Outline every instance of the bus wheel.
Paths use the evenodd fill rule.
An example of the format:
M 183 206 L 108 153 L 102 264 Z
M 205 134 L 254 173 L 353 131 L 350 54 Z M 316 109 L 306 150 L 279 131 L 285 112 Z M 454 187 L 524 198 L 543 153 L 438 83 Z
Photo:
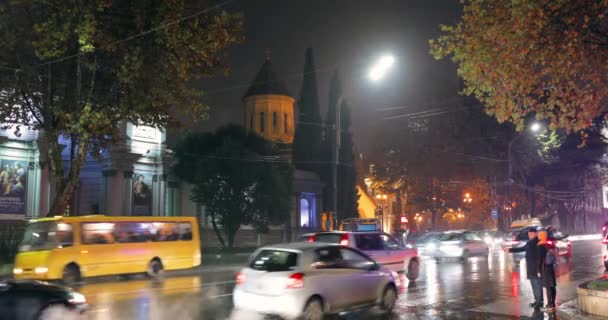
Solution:
M 153 258 L 155 259 L 151 260 L 148 266 L 147 272 L 146 272 L 148 277 L 153 279 L 157 279 L 161 277 L 163 272 L 163 267 L 162 262 L 157 258 Z
M 62 276 L 62 281 L 65 285 L 72 286 L 78 284 L 81 280 L 81 275 L 79 267 L 76 264 L 72 263 L 66 266 L 63 271 Z

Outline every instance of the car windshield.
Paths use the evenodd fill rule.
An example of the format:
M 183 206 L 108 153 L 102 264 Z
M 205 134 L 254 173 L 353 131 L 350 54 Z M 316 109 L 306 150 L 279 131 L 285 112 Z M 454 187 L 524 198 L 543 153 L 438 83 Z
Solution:
M 298 260 L 298 254 L 294 252 L 278 250 L 261 250 L 250 263 L 249 267 L 256 270 L 271 272 L 277 272 L 295 270 L 297 266 Z
M 423 243 L 435 240 L 439 238 L 440 234 L 434 233 L 428 233 L 420 236 L 417 240 L 417 242 Z
M 24 252 L 28 251 L 47 250 L 58 247 L 68 246 L 72 244 L 72 238 L 73 238 L 71 225 L 64 223 L 59 223 L 52 221 L 48 221 L 46 222 L 37 222 L 29 224 L 25 231 L 23 239 L 21 243 L 20 251 Z
M 339 243 L 342 238 L 342 234 L 338 233 L 318 233 L 320 234 L 316 234 L 315 239 L 316 242 L 333 243 Z
M 517 230 L 512 232 L 512 236 L 515 237 L 515 240 L 520 241 L 525 241 L 529 240 L 527 229 L 523 229 L 521 230 Z
M 462 240 L 463 236 L 463 233 L 455 232 L 451 232 L 449 233 L 445 233 L 441 236 L 440 240 L 443 241 L 457 241 Z

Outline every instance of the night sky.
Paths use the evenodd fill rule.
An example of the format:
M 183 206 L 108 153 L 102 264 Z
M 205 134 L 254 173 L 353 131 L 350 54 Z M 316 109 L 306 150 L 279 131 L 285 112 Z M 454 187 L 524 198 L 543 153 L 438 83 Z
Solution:
M 341 76 L 344 95 L 352 109 L 353 126 L 352 131 L 357 139 L 356 144 L 364 152 L 378 127 L 395 128 L 395 134 L 399 134 L 399 128 L 406 124 L 401 120 L 381 120 L 387 115 L 378 109 L 393 107 L 408 107 L 395 112 L 408 113 L 431 108 L 435 104 L 455 96 L 458 90 L 458 80 L 454 65 L 448 61 L 435 61 L 428 53 L 428 39 L 439 35 L 439 24 L 453 24 L 459 19 L 460 7 L 458 0 L 377 0 L 371 1 L 349 0 L 332 1 L 322 0 L 236 0 L 225 7 L 229 11 L 243 12 L 245 41 L 227 52 L 231 70 L 228 76 L 218 76 L 204 81 L 202 87 L 207 93 L 206 101 L 211 107 L 210 119 L 203 125 L 203 129 L 213 129 L 230 122 L 242 124 L 243 114 L 242 96 L 264 61 L 267 48 L 271 53 L 271 60 L 279 76 L 285 81 L 291 94 L 297 101 L 301 84 L 305 49 L 311 46 L 314 50 L 322 116 L 327 108 L 329 78 L 333 70 L 338 68 Z M 381 54 L 392 53 L 397 59 L 397 63 L 388 76 L 378 83 L 371 83 L 366 76 L 370 66 Z

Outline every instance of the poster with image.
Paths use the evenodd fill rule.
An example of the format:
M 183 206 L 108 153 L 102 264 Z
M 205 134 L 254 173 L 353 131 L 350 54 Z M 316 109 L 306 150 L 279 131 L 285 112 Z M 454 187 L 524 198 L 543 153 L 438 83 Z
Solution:
M 0 214 L 25 214 L 27 206 L 26 196 L 27 194 L 27 164 L 23 161 L 8 160 L 0 159 Z
M 148 175 L 139 173 L 135 173 L 133 176 L 132 191 L 132 210 L 131 215 L 136 216 L 152 216 L 152 175 Z

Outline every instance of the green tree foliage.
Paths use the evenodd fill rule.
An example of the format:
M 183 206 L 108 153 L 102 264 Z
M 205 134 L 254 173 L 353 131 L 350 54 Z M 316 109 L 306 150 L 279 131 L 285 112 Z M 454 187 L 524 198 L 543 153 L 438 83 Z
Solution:
M 0 118 L 7 120 L 4 128 L 43 130 L 50 168 L 56 180 L 56 196 L 53 200 L 48 215 L 63 214 L 78 183 L 81 168 L 89 152 L 104 147 L 119 138 L 117 123 L 123 120 L 157 127 L 167 127 L 175 123 L 175 115 L 185 112 L 195 118 L 204 118 L 208 109 L 202 102 L 201 91 L 191 86 L 199 78 L 227 68 L 222 55 L 226 48 L 240 40 L 241 20 L 239 16 L 222 12 L 215 14 L 204 14 L 205 4 L 194 0 L 118 1 L 96 0 L 12 0 L 0 2 Z M 71 155 L 69 168 L 64 169 L 61 153 L 64 147 L 57 142 L 61 135 L 68 140 Z
M 321 157 L 322 127 L 318 95 L 316 74 L 312 47 L 306 50 L 303 78 L 297 109 L 299 113 L 294 140 L 293 152 L 294 162 L 299 169 L 320 173 L 320 166 L 314 162 L 318 163 Z
M 241 225 L 251 225 L 259 232 L 267 232 L 268 225 L 285 223 L 289 216 L 292 169 L 288 162 L 277 157 L 278 151 L 273 144 L 239 126 L 229 125 L 219 129 L 213 133 L 190 133 L 179 141 L 175 149 L 176 163 L 173 169 L 176 176 L 194 185 L 191 196 L 193 201 L 205 207 L 210 217 L 213 228 L 222 246 L 232 248 L 235 236 Z
M 579 1 L 563 0 L 498 0 L 494 1 L 478 0 L 465 0 L 461 21 L 454 25 L 441 27 L 443 35 L 430 41 L 431 53 L 438 59 L 449 57 L 458 64 L 458 73 L 465 81 L 464 93 L 477 97 L 486 107 L 486 111 L 500 122 L 510 121 L 521 131 L 528 115 L 533 115 L 538 119 L 548 119 L 552 128 L 561 128 L 569 132 L 585 129 L 592 125 L 594 119 L 606 111 L 606 102 L 605 88 L 608 84 L 608 21 L 606 17 L 608 10 L 608 1 L 584 0 Z

